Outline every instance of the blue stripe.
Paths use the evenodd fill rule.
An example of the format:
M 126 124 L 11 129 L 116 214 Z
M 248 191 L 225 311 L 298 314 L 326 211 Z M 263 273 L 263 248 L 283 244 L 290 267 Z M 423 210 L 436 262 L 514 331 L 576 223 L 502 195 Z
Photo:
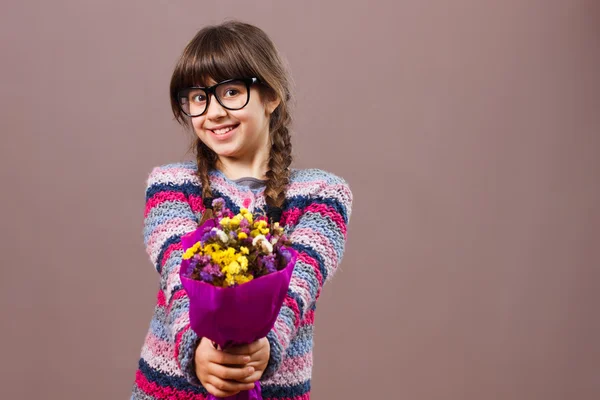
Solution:
M 170 245 L 174 244 L 179 243 L 182 235 L 181 234 L 177 234 L 170 237 L 166 240 L 164 242 L 161 247 L 158 257 L 156 261 L 155 267 L 160 274 L 162 270 L 161 260 L 162 260 L 165 253 Z M 172 252 L 171 255 L 173 254 Z
M 319 287 L 319 283 L 316 277 L 312 266 L 303 262 L 299 262 L 295 264 L 293 273 L 300 277 L 308 284 L 309 290 L 309 294 L 312 300 L 316 299 L 316 297 Z M 303 309 L 307 307 L 307 304 L 302 304 L 301 312 L 303 316 L 307 312 Z M 288 290 L 288 295 L 291 295 L 290 290 Z M 292 292 L 294 295 L 298 294 Z
M 290 342 L 290 344 L 286 353 L 287 357 L 298 357 L 303 356 L 308 353 L 312 351 L 313 347 L 313 332 L 314 330 L 312 325 L 304 325 L 299 328 L 296 335 Z
M 187 182 L 183 184 L 165 183 L 157 183 L 153 184 L 146 189 L 145 198 L 147 202 L 151 198 L 158 193 L 163 192 L 177 192 L 182 193 L 188 197 L 191 194 L 199 194 L 199 186 L 195 185 L 190 182 Z
M 180 201 L 166 201 L 152 208 L 146 216 L 144 220 L 144 228 L 143 232 L 146 245 L 150 237 L 156 228 L 167 222 L 168 222 L 174 218 L 185 218 L 195 222 L 196 221 L 196 217 L 191 210 L 189 203 Z
M 311 388 L 311 381 L 310 379 L 305 382 L 300 384 L 290 386 L 268 385 L 261 385 L 262 393 L 263 398 L 273 398 L 277 399 L 292 398 L 297 396 L 301 396 L 309 392 Z
M 200 386 L 199 387 L 192 385 L 184 378 L 171 376 L 156 370 L 150 367 L 142 357 L 139 361 L 139 369 L 148 380 L 162 387 L 169 388 L 174 388 L 177 390 L 184 391 L 195 394 L 200 394 L 206 396 L 208 393 L 204 387 Z
M 333 247 L 336 253 L 338 259 L 338 263 L 341 262 L 344 248 L 344 236 L 338 224 L 329 217 L 323 217 L 321 213 L 307 212 L 302 215 L 302 216 L 294 229 L 303 228 L 307 228 L 312 231 L 317 232 L 328 239 L 329 242 Z M 293 238 L 293 229 L 290 234 Z
M 324 261 L 321 255 L 316 251 L 310 247 L 299 243 L 292 243 L 291 247 L 300 252 L 304 252 L 309 256 L 317 261 L 321 274 L 323 278 L 323 282 L 325 282 L 327 278 L 327 272 L 325 266 Z
M 288 289 L 287 295 L 293 299 L 296 303 L 299 309 L 300 316 L 301 318 L 303 317 L 305 312 L 304 307 L 305 309 L 305 303 L 301 296 L 297 293 L 293 291 L 293 290 L 290 286 Z
M 292 196 L 287 200 L 285 209 L 297 208 L 304 212 L 304 209 L 312 204 L 321 204 L 332 207 L 335 211 L 341 215 L 343 220 L 345 224 L 348 224 L 348 217 L 346 208 L 339 201 L 328 198 L 318 197 L 296 196 Z

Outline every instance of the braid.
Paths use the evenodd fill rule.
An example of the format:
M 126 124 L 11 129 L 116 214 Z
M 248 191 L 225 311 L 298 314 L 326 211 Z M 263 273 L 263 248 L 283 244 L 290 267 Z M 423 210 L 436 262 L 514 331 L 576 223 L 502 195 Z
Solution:
M 285 190 L 289 182 L 290 175 L 290 171 L 289 167 L 292 161 L 292 150 L 290 134 L 286 125 L 280 125 L 278 129 L 273 132 L 272 143 L 268 165 L 269 169 L 266 174 L 268 179 L 265 191 L 265 199 L 269 210 L 268 213 L 272 221 L 279 221 L 281 214 L 281 209 L 285 200 Z
M 212 194 L 208 172 L 209 170 L 214 168 L 217 157 L 215 153 L 199 139 L 196 139 L 197 174 L 202 186 L 202 192 L 203 202 L 205 209 L 203 213 L 201 221 L 199 223 L 200 226 L 208 219 L 213 217 L 212 206 Z

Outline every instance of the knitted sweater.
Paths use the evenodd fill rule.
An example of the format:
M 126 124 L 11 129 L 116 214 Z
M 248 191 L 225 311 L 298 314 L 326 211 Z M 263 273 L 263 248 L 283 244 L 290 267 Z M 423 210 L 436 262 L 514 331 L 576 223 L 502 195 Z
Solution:
M 281 220 L 292 246 L 299 254 L 284 303 L 273 328 L 267 336 L 271 350 L 269 362 L 260 382 L 264 399 L 306 400 L 310 398 L 311 379 L 313 359 L 313 329 L 317 299 L 325 282 L 331 279 L 343 257 L 353 197 L 348 184 L 341 178 L 319 169 L 292 169 Z M 156 167 L 150 173 L 147 183 L 144 219 L 144 241 L 149 257 L 160 277 L 160 282 L 155 309 L 142 349 L 131 398 L 136 400 L 169 399 L 205 399 L 208 393 L 195 375 L 194 354 L 200 338 L 189 328 L 189 300 L 178 277 L 182 252 L 180 236 L 195 229 L 204 209 L 201 196 L 201 183 L 195 175 L 196 163 L 190 161 Z M 226 207 L 237 214 L 242 206 L 256 214 L 264 214 L 266 207 L 263 186 L 250 187 L 228 178 L 220 170 L 211 170 L 209 174 L 213 196 L 224 198 Z

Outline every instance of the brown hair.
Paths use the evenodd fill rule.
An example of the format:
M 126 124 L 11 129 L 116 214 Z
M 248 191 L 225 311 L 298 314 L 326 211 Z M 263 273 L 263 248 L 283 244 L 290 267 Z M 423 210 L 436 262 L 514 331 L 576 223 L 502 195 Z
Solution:
M 270 116 L 269 129 L 271 144 L 265 192 L 266 202 L 270 208 L 281 209 L 285 199 L 285 189 L 289 182 L 290 171 L 289 167 L 292 161 L 292 146 L 288 127 L 291 123 L 290 106 L 291 95 L 290 86 L 290 79 L 275 46 L 263 30 L 257 27 L 240 21 L 231 20 L 218 25 L 206 26 L 200 30 L 185 48 L 174 70 L 170 84 L 171 104 L 176 120 L 185 127 L 191 127 L 190 119 L 179 109 L 177 93 L 181 89 L 192 86 L 206 86 L 209 79 L 218 82 L 235 77 L 256 77 L 260 79 L 261 96 L 276 96 L 281 102 Z M 216 166 L 219 156 L 197 137 L 191 147 L 196 156 L 198 169 L 197 174 L 202 184 L 202 195 L 205 200 L 211 198 L 211 192 L 208 172 Z

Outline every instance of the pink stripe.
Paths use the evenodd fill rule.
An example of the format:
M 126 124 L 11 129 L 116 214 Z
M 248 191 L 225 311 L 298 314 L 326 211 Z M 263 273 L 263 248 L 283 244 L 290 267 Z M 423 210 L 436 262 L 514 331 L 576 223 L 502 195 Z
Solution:
M 223 178 L 216 176 L 212 178 L 211 184 L 221 192 L 225 194 L 233 200 L 233 197 L 240 199 L 244 197 L 245 193 L 227 183 Z
M 293 231 L 291 235 L 291 239 L 292 243 L 299 242 L 299 237 L 307 238 L 309 243 L 318 243 L 325 249 L 325 254 L 320 254 L 324 259 L 330 261 L 329 263 L 325 262 L 325 265 L 330 264 L 336 266 L 338 262 L 338 257 L 336 252 L 329 238 L 321 233 L 309 228 L 298 228 Z M 315 246 L 313 250 L 318 250 Z M 305 243 L 308 241 L 300 241 Z
M 147 380 L 147 379 L 139 369 L 136 373 L 136 383 L 140 389 L 147 394 L 158 398 L 173 399 L 206 400 L 206 397 L 200 394 L 196 394 L 186 391 L 180 391 L 170 387 L 163 387 Z
M 312 358 L 312 353 L 310 352 L 303 355 L 294 357 L 289 357 L 285 358 L 281 365 L 280 370 L 278 370 L 278 374 L 283 373 L 300 373 L 299 369 L 310 369 L 313 363 Z
M 308 189 L 321 188 L 325 186 L 330 185 L 324 180 L 320 180 L 316 179 L 318 180 L 313 180 L 301 182 L 293 182 L 288 185 L 288 192 L 292 190 L 306 192 L 306 190 L 301 190 L 304 189 Z
M 295 300 L 289 296 L 286 296 L 284 300 L 284 305 L 288 307 L 293 311 L 294 315 L 294 325 L 296 329 L 297 329 L 300 323 L 300 311 L 298 306 Z
M 146 202 L 144 214 L 145 218 L 153 208 L 165 202 L 170 201 L 176 201 L 187 202 L 185 194 L 181 192 L 167 191 L 162 191 L 155 194 L 149 199 Z
M 323 284 L 323 278 L 320 272 L 319 266 L 317 261 L 308 255 L 304 252 L 300 251 L 299 253 L 298 251 L 298 259 L 305 263 L 306 263 L 312 266 L 314 270 L 319 284 L 319 288 L 318 290 L 320 291 Z M 294 279 L 295 275 L 292 275 L 292 279 Z M 297 278 L 297 280 L 301 280 L 301 278 Z
M 304 280 L 298 280 L 294 281 L 294 284 L 305 293 L 306 293 L 306 297 L 310 296 L 310 288 L 308 284 L 309 283 Z M 305 299 L 305 301 L 307 300 L 309 299 Z
M 158 170 L 160 175 L 170 175 L 176 177 L 178 177 L 182 175 L 193 175 L 193 171 L 190 169 L 182 167 L 171 167 L 161 166 L 159 170 Z
M 182 250 L 182 246 L 180 242 L 170 244 L 163 254 L 163 259 L 159 261 L 161 268 L 165 266 L 166 260 L 168 260 L 171 255 L 172 252 L 176 250 Z
M 171 358 L 169 354 L 164 354 L 164 349 L 173 345 L 168 343 L 155 335 L 151 332 L 149 332 L 146 339 L 145 344 L 150 351 L 154 355 L 161 355 L 166 357 Z
M 188 201 L 193 212 L 196 213 L 203 213 L 205 209 L 203 202 L 202 196 L 193 194 L 192 194 L 188 197 Z
M 170 298 L 169 303 L 167 307 L 167 313 L 171 313 L 171 309 L 175 301 L 186 296 L 187 296 L 187 294 L 184 289 L 180 289 Z
M 314 325 L 314 320 L 315 314 L 314 310 L 309 310 L 305 315 L 305 316 L 302 322 L 303 325 Z
M 156 246 L 156 242 L 160 240 L 162 245 L 162 241 L 167 239 L 170 235 L 167 233 L 172 232 L 176 232 L 191 231 L 196 229 L 197 225 L 196 221 L 187 218 L 183 218 L 179 217 L 170 219 L 157 227 L 154 230 L 148 239 L 147 247 L 152 249 Z M 160 249 L 155 250 L 160 252 Z
M 281 223 L 287 225 L 297 225 L 299 221 L 305 212 L 319 213 L 324 217 L 328 217 L 335 222 L 344 236 L 344 238 L 347 238 L 347 227 L 341 215 L 332 207 L 322 204 L 312 203 L 302 211 L 298 208 L 292 208 L 282 213 Z
M 185 328 L 187 329 L 183 329 L 175 335 L 175 360 L 179 360 L 179 351 L 182 338 L 185 333 L 190 327 Z
M 342 217 L 335 209 L 324 204 L 319 204 L 313 203 L 306 208 L 304 212 L 312 212 L 319 213 L 325 217 L 331 218 L 338 226 L 345 237 L 346 237 L 346 226 Z
M 157 306 L 162 307 L 164 307 L 166 304 L 166 299 L 164 293 L 162 289 L 159 289 L 157 295 Z
M 299 222 L 298 221 L 302 214 L 301 210 L 298 208 L 294 208 L 287 210 L 282 213 L 281 222 L 282 225 L 295 225 Z

